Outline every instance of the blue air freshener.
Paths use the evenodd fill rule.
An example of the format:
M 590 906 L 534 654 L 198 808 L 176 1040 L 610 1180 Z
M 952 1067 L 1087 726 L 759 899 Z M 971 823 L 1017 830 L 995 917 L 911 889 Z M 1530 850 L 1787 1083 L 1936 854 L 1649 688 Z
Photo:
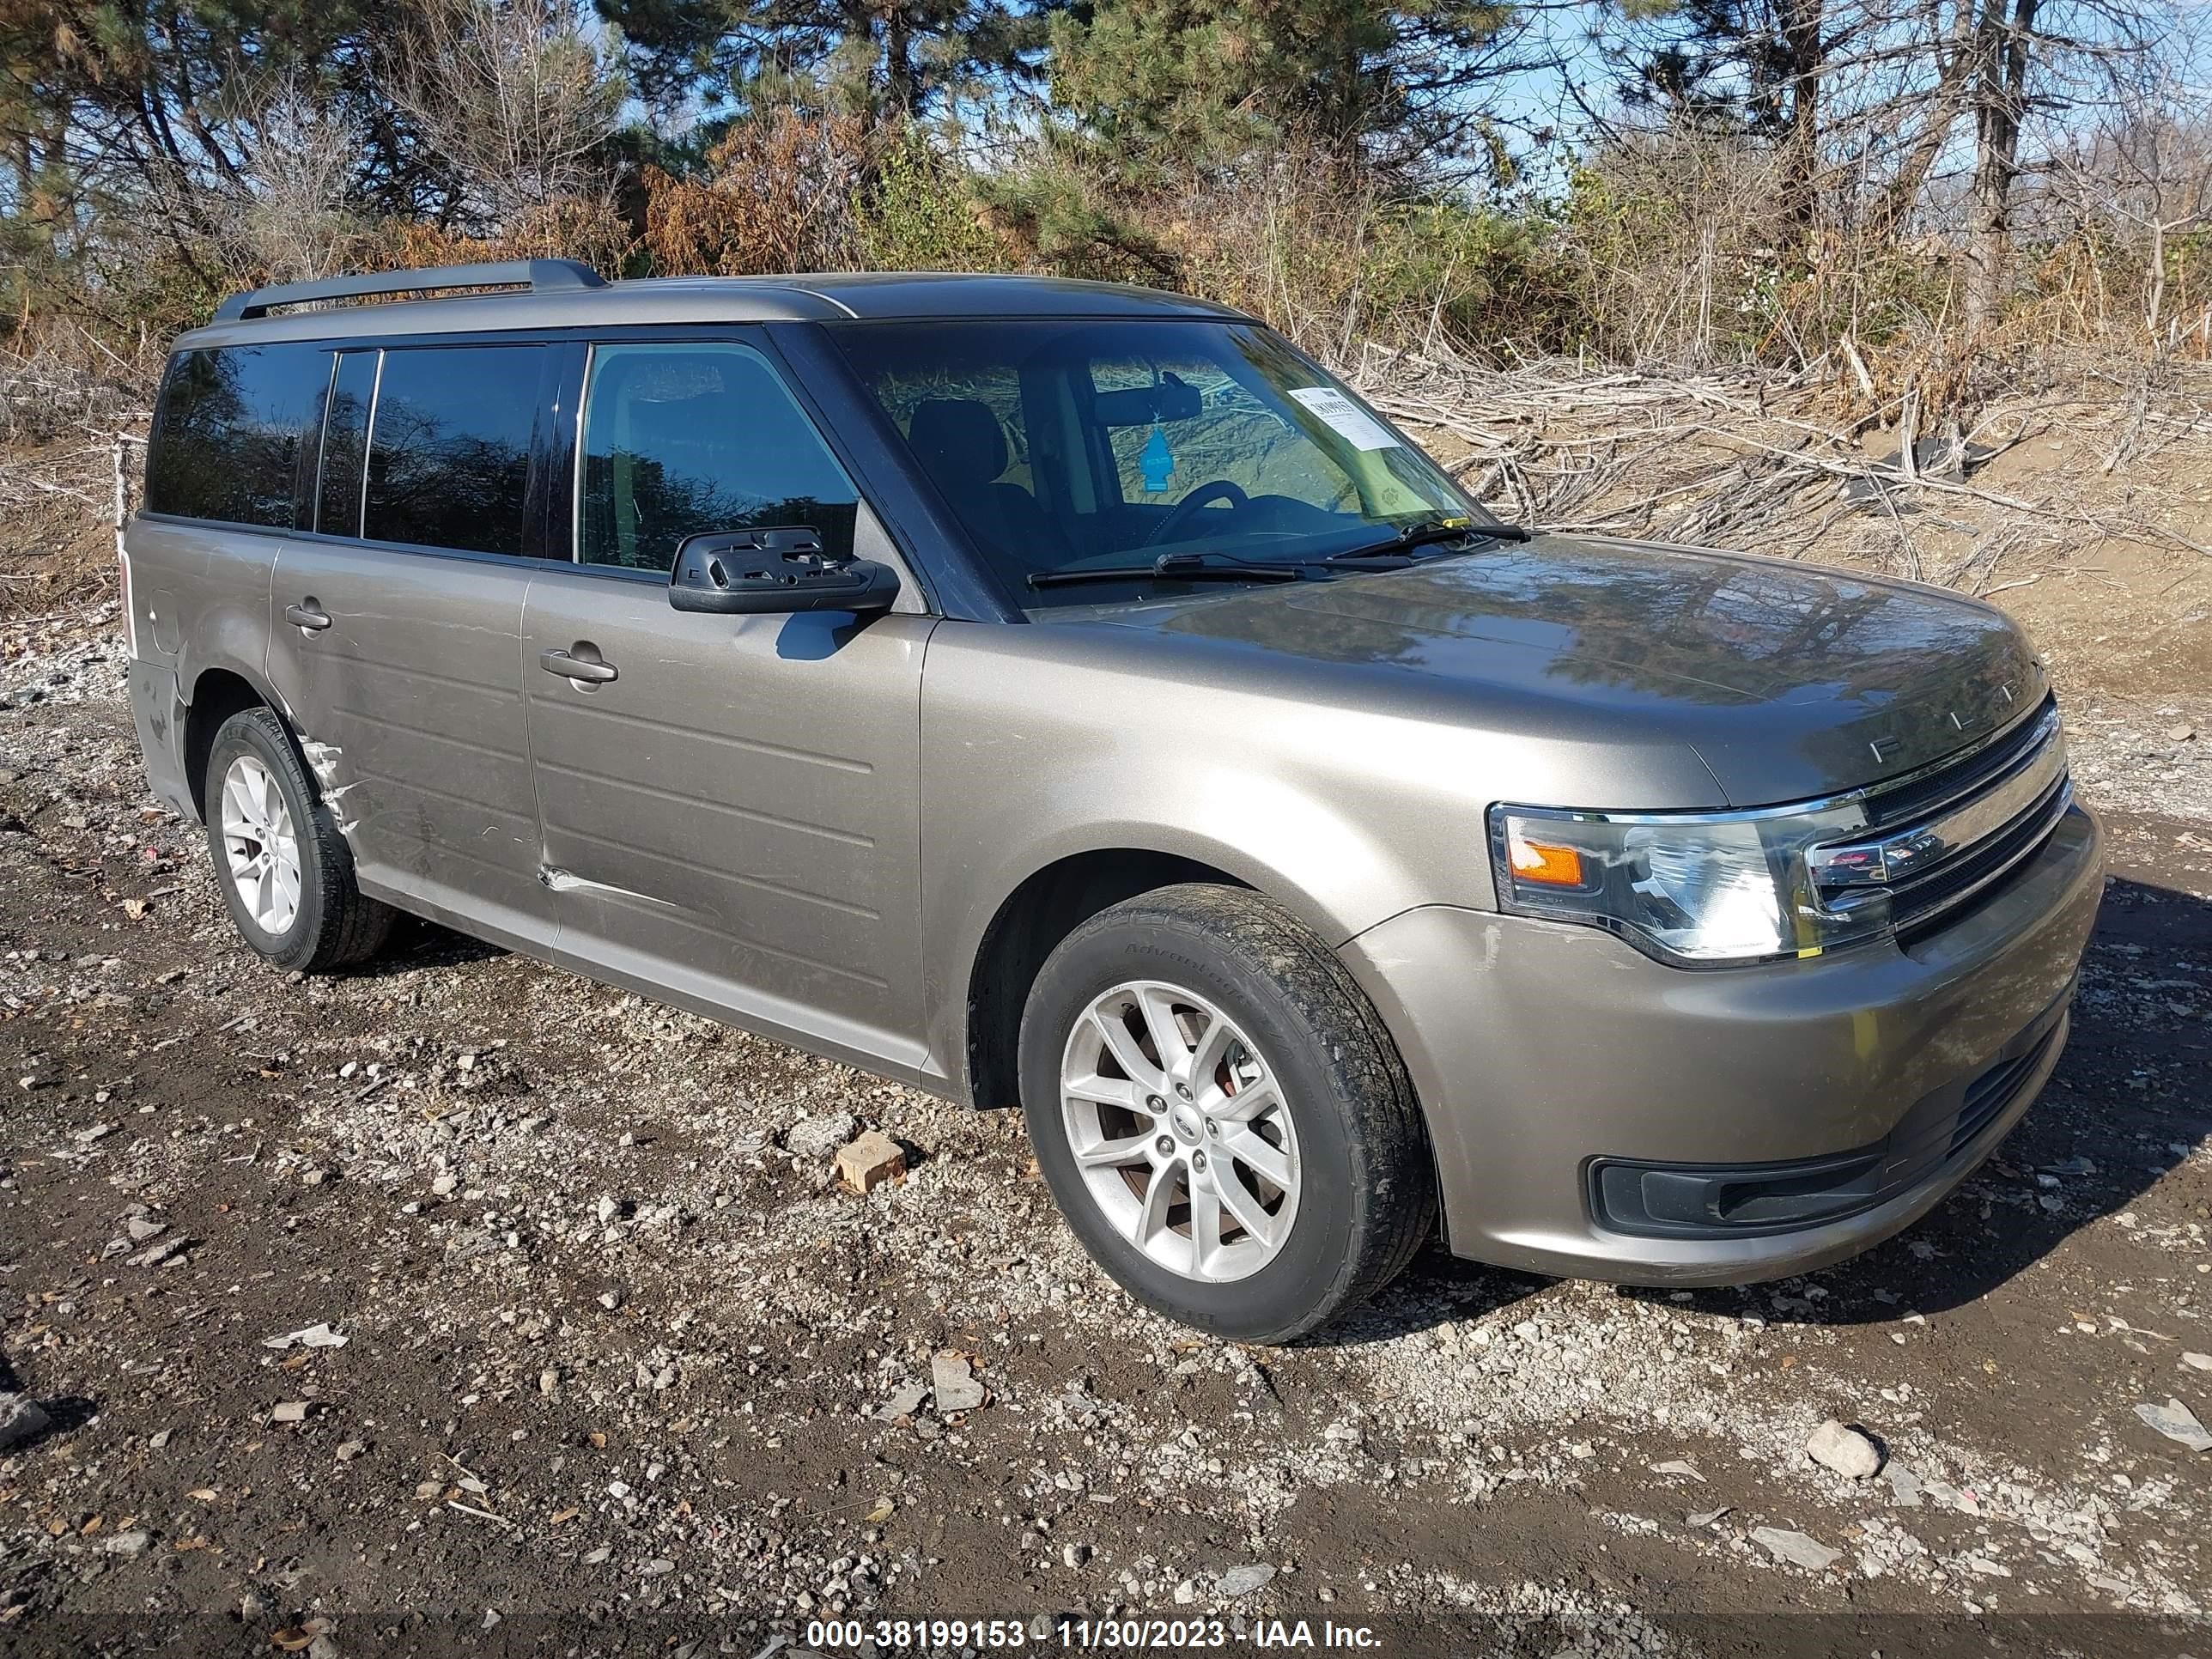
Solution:
M 1167 489 L 1175 465 L 1174 458 L 1160 426 L 1156 423 L 1139 458 L 1144 489 L 1147 493 L 1159 493 Z

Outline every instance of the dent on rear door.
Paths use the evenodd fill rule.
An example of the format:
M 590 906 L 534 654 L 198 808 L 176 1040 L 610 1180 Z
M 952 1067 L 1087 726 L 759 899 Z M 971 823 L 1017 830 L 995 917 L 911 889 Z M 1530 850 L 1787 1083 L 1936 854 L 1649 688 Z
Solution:
M 270 673 L 300 736 L 303 751 L 351 848 L 364 888 L 480 929 L 526 941 L 550 937 L 550 899 L 538 882 L 539 837 L 518 659 L 527 566 L 318 542 L 286 544 L 277 562 Z M 319 629 L 289 624 L 283 613 L 292 605 L 330 618 Z

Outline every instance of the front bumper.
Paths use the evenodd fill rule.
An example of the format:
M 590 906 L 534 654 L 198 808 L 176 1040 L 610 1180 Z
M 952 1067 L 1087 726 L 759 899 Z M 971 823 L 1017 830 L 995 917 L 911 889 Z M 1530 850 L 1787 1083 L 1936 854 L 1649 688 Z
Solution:
M 2065 1006 L 2102 894 L 2101 835 L 2094 817 L 2077 806 L 2000 891 L 1904 951 L 1887 944 L 1754 968 L 1698 970 L 1661 965 L 1600 930 L 1446 907 L 1416 908 L 1358 935 L 1341 952 L 1389 1024 L 1419 1089 L 1437 1163 L 1448 1243 L 1456 1254 L 1532 1272 L 1655 1285 L 1739 1284 L 1808 1271 L 1862 1251 L 1915 1221 L 1976 1167 L 2026 1110 L 2055 1066 L 2065 1037 Z M 1595 1218 L 1607 1165 L 1734 1169 L 1865 1156 L 1886 1147 L 1914 1149 L 1849 1212 L 1802 1225 L 1618 1230 Z

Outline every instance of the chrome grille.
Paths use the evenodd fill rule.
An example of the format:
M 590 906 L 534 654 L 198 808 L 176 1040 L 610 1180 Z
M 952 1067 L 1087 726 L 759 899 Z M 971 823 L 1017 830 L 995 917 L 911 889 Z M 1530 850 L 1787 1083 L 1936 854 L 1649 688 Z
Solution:
M 1880 902 L 1889 904 L 1892 923 L 1902 935 L 1920 928 L 1988 888 L 2039 848 L 2071 805 L 2070 781 L 2057 708 L 2049 703 L 2019 727 L 1956 762 L 1869 800 L 1881 833 L 1813 849 L 1807 858 L 1816 902 L 1827 915 L 1842 917 Z

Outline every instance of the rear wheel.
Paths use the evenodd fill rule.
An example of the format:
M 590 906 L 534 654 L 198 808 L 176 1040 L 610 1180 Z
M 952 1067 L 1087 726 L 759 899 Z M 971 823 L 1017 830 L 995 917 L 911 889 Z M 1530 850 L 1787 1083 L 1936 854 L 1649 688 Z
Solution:
M 1101 912 L 1063 940 L 1040 972 L 1025 1011 L 1019 1054 L 1025 1116 L 1042 1168 L 1069 1224 L 1096 1260 L 1139 1300 L 1184 1322 L 1240 1340 L 1288 1341 L 1358 1304 L 1394 1278 L 1431 1231 L 1435 1210 L 1433 1168 L 1409 1081 L 1376 1014 L 1334 953 L 1282 908 L 1243 890 L 1194 884 L 1160 890 Z
M 393 912 L 361 892 L 355 880 L 351 853 L 279 719 L 265 708 L 234 714 L 218 731 L 211 746 L 203 791 L 210 855 L 224 901 L 242 938 L 258 954 L 283 967 L 319 972 L 363 959 L 374 952 L 389 933 Z

